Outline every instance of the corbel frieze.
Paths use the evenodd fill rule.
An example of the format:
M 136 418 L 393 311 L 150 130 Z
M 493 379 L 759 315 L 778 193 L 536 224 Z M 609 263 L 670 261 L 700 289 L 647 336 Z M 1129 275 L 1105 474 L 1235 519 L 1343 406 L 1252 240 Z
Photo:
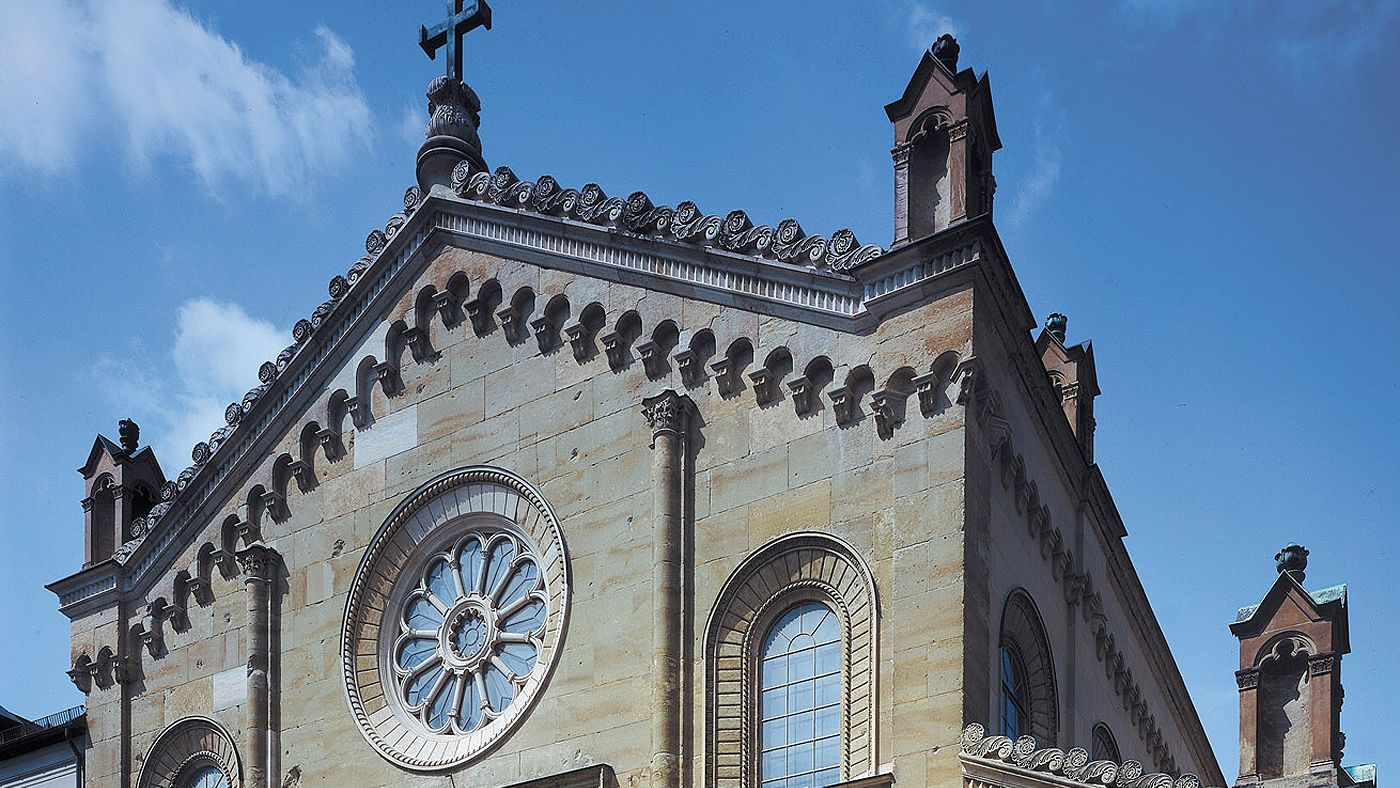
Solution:
M 1072 608 L 1078 606 L 1086 621 L 1094 621 L 1095 654 L 1105 665 L 1106 676 L 1144 742 L 1156 732 L 1155 718 L 1123 654 L 1110 630 L 1101 599 L 1090 574 L 1076 570 L 1077 563 L 1047 505 L 1041 503 L 1038 483 L 1029 477 L 1024 457 L 1016 452 L 1009 422 L 1003 417 L 1000 397 L 984 382 L 978 379 L 975 364 L 968 364 L 965 371 L 961 370 L 959 400 L 973 407 L 976 421 L 980 425 L 1003 488 L 1011 494 L 1016 513 L 1025 519 L 1028 531 L 1036 541 L 1053 577 L 1062 587 L 1066 602 Z M 1161 742 L 1158 765 L 1175 763 L 1174 754 Z

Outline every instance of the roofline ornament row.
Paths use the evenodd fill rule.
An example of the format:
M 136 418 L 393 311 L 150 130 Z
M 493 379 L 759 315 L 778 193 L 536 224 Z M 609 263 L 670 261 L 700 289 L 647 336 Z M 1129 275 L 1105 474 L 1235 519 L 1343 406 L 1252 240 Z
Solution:
M 1025 735 L 1013 740 L 1003 735 L 988 735 L 981 723 L 971 723 L 965 727 L 960 736 L 960 749 L 963 756 L 1016 767 L 1034 772 L 1041 772 L 1088 785 L 1116 786 L 1120 788 L 1203 788 L 1200 778 L 1192 773 L 1184 773 L 1177 777 L 1164 773 L 1148 773 L 1139 761 L 1127 760 L 1120 763 L 1104 760 L 1091 760 L 1088 750 L 1078 747 L 1066 751 L 1058 748 L 1041 748 L 1034 737 Z
M 887 253 L 878 245 L 860 243 L 851 229 L 840 229 L 829 237 L 807 234 L 795 219 L 786 218 L 775 227 L 755 225 L 743 210 L 733 210 L 724 217 L 705 213 L 692 201 L 683 201 L 674 208 L 654 205 L 647 194 L 638 190 L 626 198 L 610 197 L 595 183 L 588 183 L 580 190 L 562 188 L 552 176 L 544 175 L 534 182 L 520 180 L 509 167 L 498 167 L 494 173 L 474 172 L 468 162 L 460 162 L 453 172 L 452 189 L 458 197 L 551 216 L 559 216 L 651 237 L 668 239 L 797 265 L 846 273 Z

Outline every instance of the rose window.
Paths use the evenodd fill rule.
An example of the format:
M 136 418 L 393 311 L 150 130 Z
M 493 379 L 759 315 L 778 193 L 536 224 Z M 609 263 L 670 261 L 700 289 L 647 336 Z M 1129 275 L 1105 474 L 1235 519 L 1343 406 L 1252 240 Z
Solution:
M 398 623 L 399 632 L 392 648 L 394 687 L 405 709 L 433 733 L 471 733 L 503 714 L 538 666 L 549 602 L 536 558 L 520 538 L 504 530 L 483 527 L 469 532 L 446 550 L 429 557 L 415 588 L 404 599 Z
M 537 489 L 516 475 L 498 468 L 473 466 L 444 473 L 405 498 L 369 542 L 350 590 L 341 637 L 342 661 L 347 699 L 362 736 L 382 757 L 403 768 L 430 772 L 460 766 L 483 756 L 527 720 L 558 662 L 568 619 L 570 581 L 567 551 L 558 519 Z

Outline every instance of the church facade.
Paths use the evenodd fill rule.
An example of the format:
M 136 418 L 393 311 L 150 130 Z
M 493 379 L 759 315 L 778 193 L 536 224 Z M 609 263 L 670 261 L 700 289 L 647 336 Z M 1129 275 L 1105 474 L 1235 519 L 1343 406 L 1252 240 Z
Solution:
M 946 37 L 922 57 L 903 95 L 885 108 L 894 127 L 894 245 L 861 245 L 850 231 L 811 235 L 794 220 L 758 226 L 742 211 L 710 215 L 692 203 L 658 207 L 641 191 L 624 198 L 487 168 L 477 133 L 479 102 L 453 65 L 429 87 L 429 128 L 403 208 L 366 238 L 366 255 L 329 283 L 329 299 L 294 327 L 294 344 L 260 369 L 260 384 L 227 410 L 227 424 L 193 450 L 193 465 L 169 478 L 128 421 L 116 443 L 99 436 L 84 467 L 86 548 L 82 571 L 51 585 L 72 625 L 72 679 L 87 696 L 86 784 L 102 786 L 537 786 L 1224 785 L 1225 781 L 1121 539 L 1126 533 L 1093 455 L 1095 372 L 1091 345 L 1068 343 L 1062 315 L 1038 330 L 992 222 L 992 155 L 1000 147 L 987 77 L 958 67 L 957 43 Z M 459 43 L 457 23 L 424 47 Z

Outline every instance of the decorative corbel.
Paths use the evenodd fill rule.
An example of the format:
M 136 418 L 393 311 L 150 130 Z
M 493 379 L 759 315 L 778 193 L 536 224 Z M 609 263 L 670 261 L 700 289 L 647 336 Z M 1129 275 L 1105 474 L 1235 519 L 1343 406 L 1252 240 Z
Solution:
M 358 429 L 362 429 L 368 425 L 369 419 L 368 405 L 359 396 L 351 396 L 346 399 L 344 404 L 351 417 L 353 425 Z M 336 440 L 339 441 L 339 435 Z
M 490 329 L 490 311 L 479 297 L 469 301 L 464 304 L 466 313 L 472 325 L 474 333 L 483 337 Z
M 439 313 L 444 325 L 449 328 L 455 327 L 460 321 L 461 314 L 457 308 L 456 296 L 449 290 L 443 290 L 434 293 L 432 297 L 432 305 Z
M 810 380 L 805 376 L 800 375 L 788 380 L 786 384 L 792 396 L 795 411 L 798 416 L 804 416 L 811 412 L 812 400 L 811 395 L 812 389 Z
M 66 673 L 77 689 L 85 695 L 91 693 L 95 672 L 95 665 L 89 656 L 84 653 L 79 656 L 71 668 Z
M 771 371 L 766 366 L 759 366 L 747 375 L 753 384 L 753 388 L 755 395 L 756 404 L 760 406 L 766 405 L 774 399 L 773 384 L 773 379 Z
M 852 420 L 854 413 L 854 398 L 849 387 L 843 385 L 830 389 L 828 396 L 832 403 L 837 423 L 843 425 L 848 423 Z
M 610 368 L 614 371 L 621 370 L 627 363 L 626 345 L 623 336 L 615 331 L 602 334 L 600 338 Z
M 922 375 L 916 376 L 912 380 L 919 402 L 921 416 L 930 417 L 936 413 L 939 388 L 939 375 L 933 371 Z
M 715 374 L 715 379 L 717 390 L 721 396 L 729 396 L 737 390 L 732 374 L 732 361 L 727 357 L 722 357 L 709 365 L 711 369 Z
M 316 433 L 316 437 L 322 447 L 327 459 L 333 462 L 344 456 L 344 447 L 339 430 L 328 427 L 320 430 Z
M 501 323 L 501 328 L 505 333 L 505 339 L 510 340 L 511 344 L 517 343 L 521 338 L 521 333 L 524 328 L 521 324 L 521 314 L 508 304 L 496 310 L 496 317 Z
M 584 363 L 588 358 L 588 327 L 579 322 L 575 322 L 564 326 L 563 331 L 571 348 L 573 356 L 577 362 Z M 548 321 L 545 317 L 540 319 Z M 542 351 L 546 349 L 542 346 Z
M 262 498 L 264 509 L 275 522 L 282 523 L 290 514 L 286 504 L 285 494 L 275 489 L 264 491 Z M 244 541 L 253 541 L 249 539 Z
M 641 359 L 644 370 L 648 378 L 655 379 L 661 376 L 664 372 L 664 354 L 658 344 L 651 340 L 644 340 L 635 346 Z
M 399 390 L 401 383 L 397 366 L 392 361 L 387 360 L 373 365 L 372 370 L 380 384 L 385 396 L 394 396 Z
M 895 429 L 903 423 L 904 419 L 898 411 L 899 396 L 886 390 L 882 390 L 871 393 L 871 408 L 875 419 L 878 437 L 887 440 L 893 436 Z
M 435 360 L 440 354 L 434 351 L 429 340 L 428 332 L 417 326 L 404 328 L 401 336 L 408 345 L 414 360 L 421 363 Z
M 684 385 L 691 388 L 699 381 L 703 371 L 698 354 L 690 348 L 686 348 L 675 353 L 674 357 Z
M 973 402 L 976 390 L 978 362 L 976 356 L 969 356 L 956 366 L 951 376 L 951 380 L 958 388 L 957 403 L 966 407 Z
M 296 459 L 287 464 L 287 471 L 297 482 L 298 488 L 304 493 L 309 491 L 316 486 L 316 481 L 314 473 L 310 463 L 300 459 Z

